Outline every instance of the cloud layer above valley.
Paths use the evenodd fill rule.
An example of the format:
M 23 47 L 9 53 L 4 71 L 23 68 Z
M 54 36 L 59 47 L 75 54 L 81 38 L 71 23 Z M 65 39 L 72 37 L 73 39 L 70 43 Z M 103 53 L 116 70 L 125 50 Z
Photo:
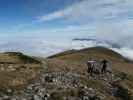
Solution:
M 92 32 L 98 37 L 104 39 L 108 39 L 113 41 L 118 42 L 122 45 L 122 44 L 124 45 L 133 47 L 133 43 L 128 44 L 133 38 L 133 27 L 132 29 L 133 23 L 133 1 L 131 0 L 82 0 L 82 1 L 72 5 L 64 9 L 42 16 L 38 17 L 38 20 L 42 22 L 51 21 L 53 21 L 57 19 L 62 19 L 65 21 L 78 23 L 79 27 L 76 28 L 82 27 L 83 26 L 90 27 L 94 30 L 93 31 L 89 30 L 85 33 L 88 34 Z M 128 40 L 128 41 L 125 40 L 129 39 Z M 124 43 L 124 44 L 122 43 L 123 41 Z
M 15 26 L 15 30 L 18 26 L 18 28 L 17 32 L 19 32 L 14 40 L 6 44 L 12 44 L 9 48 L 13 48 L 15 50 L 20 50 L 28 52 L 28 53 L 32 51 L 35 54 L 44 54 L 44 56 L 65 50 L 76 48 L 82 48 L 96 46 L 98 45 L 103 46 L 101 45 L 111 48 L 109 44 L 103 42 L 105 41 L 109 41 L 109 43 L 114 43 L 120 46 L 122 48 L 112 48 L 127 57 L 133 58 L 133 52 L 132 54 L 133 48 L 133 1 L 131 0 L 76 0 L 79 2 L 70 3 L 72 4 L 61 8 L 62 9 L 57 9 L 48 13 L 46 13 L 39 15 L 35 14 L 34 19 L 31 23 L 29 22 Z M 72 39 L 74 38 L 94 38 L 98 41 L 103 41 L 102 43 L 95 43 L 96 41 L 80 41 L 73 42 Z M 29 39 L 26 43 L 22 43 L 17 40 L 18 37 L 25 40 L 25 37 Z M 42 9 L 42 13 L 44 11 L 48 9 Z M 26 50 L 29 46 L 31 49 Z M 19 44 L 15 45 L 13 45 L 17 42 Z M 2 48 L 8 48 L 8 46 Z M 59 1 L 61 0 L 57 0 L 55 1 Z M 43 2 L 41 5 L 43 6 Z M 47 7 L 50 7 L 50 3 L 49 6 Z
M 119 52 L 124 53 L 124 55 L 133 55 L 131 51 L 132 51 L 133 47 L 133 5 L 133 1 L 131 0 L 82 0 L 82 1 L 72 5 L 64 9 L 56 11 L 52 13 L 42 16 L 38 17 L 38 20 L 42 22 L 53 21 L 57 19 L 58 19 L 70 22 L 74 22 L 78 23 L 77 32 L 78 32 L 82 34 L 84 30 L 80 31 L 79 29 L 83 29 L 83 26 L 85 29 L 84 33 L 89 34 L 94 34 L 97 39 L 100 39 L 104 41 L 107 40 L 111 42 L 119 44 L 124 49 L 120 49 L 123 50 Z

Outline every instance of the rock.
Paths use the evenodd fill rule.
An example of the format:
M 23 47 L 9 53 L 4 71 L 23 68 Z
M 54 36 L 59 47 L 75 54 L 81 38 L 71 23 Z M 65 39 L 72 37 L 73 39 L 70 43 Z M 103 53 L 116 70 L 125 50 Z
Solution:
M 3 95 L 3 100 L 10 100 L 10 97 L 6 95 L 4 97 Z
M 13 98 L 10 100 L 17 100 L 17 98 Z
M 35 95 L 34 94 L 34 98 L 33 96 L 34 100 L 43 100 L 39 97 L 41 96 Z
M 12 95 L 13 94 L 13 90 L 11 89 L 7 89 L 7 95 Z
M 21 100 L 28 100 L 26 98 L 22 98 Z
M 52 76 L 46 76 L 45 78 L 45 82 L 53 82 L 53 80 Z
M 16 70 L 13 65 L 9 65 L 8 67 L 8 71 L 15 71 Z
M 5 71 L 5 68 L 4 67 L 0 67 L 0 68 L 1 71 Z
M 42 89 L 39 89 L 37 94 L 41 97 L 44 97 L 44 94 L 46 94 L 46 92 L 45 88 L 40 88 Z
M 40 77 L 35 80 L 26 88 L 18 95 L 16 95 L 14 91 L 10 89 L 7 90 L 7 92 L 2 94 L 0 92 L 0 96 L 2 97 L 2 99 L 0 98 L 0 100 L 52 100 L 50 99 L 52 98 L 51 95 L 54 91 L 55 92 L 61 93 L 61 97 L 63 93 L 63 96 L 64 99 L 61 100 L 102 100 L 98 94 L 97 95 L 97 90 L 93 88 L 88 88 L 88 87 L 87 83 L 86 85 L 81 82 L 83 80 L 79 80 L 81 79 L 81 76 L 75 73 L 73 73 L 67 72 L 69 73 L 63 72 L 56 72 L 46 73 L 42 72 L 40 76 Z M 106 82 L 104 83 L 109 83 L 110 80 L 109 79 L 108 80 L 106 75 L 101 75 L 102 78 L 96 77 L 95 79 L 92 75 L 91 80 L 98 80 Z M 20 81 L 22 80 L 18 79 L 13 82 L 15 84 L 21 84 L 26 81 Z M 73 90 L 71 89 L 76 90 L 76 93 L 72 91 L 72 97 L 67 90 Z M 109 87 L 110 89 L 108 89 L 109 91 L 112 89 L 109 86 L 105 87 L 105 88 Z M 114 77 L 111 81 L 116 80 Z M 64 96 L 65 95 L 67 94 L 68 92 L 68 96 Z M 64 91 L 63 92 L 62 94 L 60 91 Z M 79 94 L 78 95 L 78 96 L 75 95 Z M 106 84 L 104 85 L 106 86 Z M 107 81 L 104 81 L 105 80 Z M 3 99 L 4 98 L 6 99 Z
M 98 96 L 96 96 L 96 91 L 92 88 L 88 88 L 85 86 L 81 88 L 80 94 L 80 98 L 83 100 L 96 100 L 94 99 Z
M 51 97 L 50 96 L 49 94 L 45 94 L 42 98 L 43 100 L 47 100 Z

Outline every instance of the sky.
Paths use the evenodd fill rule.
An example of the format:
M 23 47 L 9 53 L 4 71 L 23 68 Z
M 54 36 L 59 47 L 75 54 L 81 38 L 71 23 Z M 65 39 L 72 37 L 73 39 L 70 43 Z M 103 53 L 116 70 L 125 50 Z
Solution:
M 0 47 L 0 51 L 22 51 L 22 52 L 45 56 L 51 54 L 65 50 L 76 48 L 96 46 L 100 44 L 95 41 L 72 41 L 73 38 L 94 38 L 98 41 L 102 41 L 104 47 L 106 41 L 120 45 L 121 48 L 112 48 L 120 53 L 131 58 L 133 58 L 133 19 L 133 0 L 0 0 L 0 40 L 1 38 Z

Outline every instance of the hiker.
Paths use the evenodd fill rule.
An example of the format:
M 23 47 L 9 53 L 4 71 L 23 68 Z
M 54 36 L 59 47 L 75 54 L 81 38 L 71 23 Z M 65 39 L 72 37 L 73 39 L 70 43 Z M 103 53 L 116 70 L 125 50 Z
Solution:
M 94 65 L 95 61 L 91 60 L 93 61 L 87 61 L 87 65 L 88 67 L 87 72 L 90 73 L 91 77 L 93 73 Z
M 105 58 L 101 63 L 102 63 L 102 66 L 101 73 L 106 73 L 107 69 L 108 65 L 107 67 L 108 62 Z

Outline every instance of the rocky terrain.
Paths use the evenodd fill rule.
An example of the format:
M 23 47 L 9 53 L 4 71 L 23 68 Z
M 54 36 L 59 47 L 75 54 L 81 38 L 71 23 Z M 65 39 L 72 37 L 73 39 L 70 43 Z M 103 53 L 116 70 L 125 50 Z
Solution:
M 89 48 L 77 51 L 73 50 L 65 52 L 46 58 L 30 57 L 25 55 L 21 53 L 4 53 L 0 54 L 0 63 L 1 61 L 0 68 L 0 100 L 133 100 L 133 84 L 132 86 L 133 78 L 132 61 L 129 60 L 123 57 L 119 54 L 113 51 L 106 48 L 100 47 L 97 47 L 93 48 Z M 88 59 L 94 59 L 98 61 L 102 59 L 106 59 L 110 61 L 111 62 L 110 67 L 111 67 L 111 71 L 103 74 L 95 73 L 94 73 L 91 77 L 89 73 L 88 75 L 86 63 Z

